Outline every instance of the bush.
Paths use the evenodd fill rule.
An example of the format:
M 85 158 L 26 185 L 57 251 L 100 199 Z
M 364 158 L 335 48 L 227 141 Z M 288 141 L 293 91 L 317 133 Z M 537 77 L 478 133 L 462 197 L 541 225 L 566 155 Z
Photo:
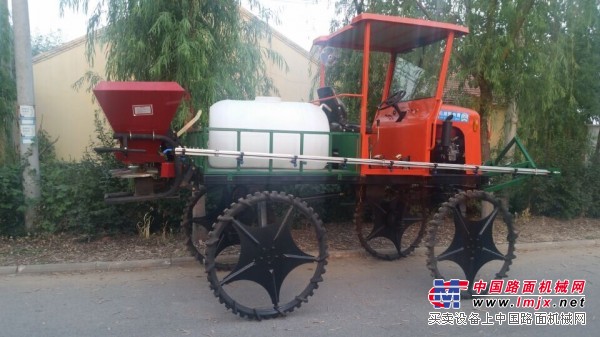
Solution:
M 584 176 L 584 185 L 583 193 L 588 196 L 589 203 L 585 209 L 585 215 L 591 217 L 600 218 L 600 155 L 596 155 L 586 166 L 586 172 Z
M 55 161 L 43 164 L 41 168 L 43 173 L 42 177 L 41 190 L 42 197 L 38 207 L 38 226 L 40 230 L 47 232 L 68 232 L 92 235 L 113 232 L 136 232 L 138 223 L 146 213 L 150 213 L 155 222 L 153 226 L 157 229 L 161 229 L 165 222 L 172 225 L 178 223 L 181 216 L 181 211 L 177 212 L 178 202 L 164 201 L 111 205 L 104 203 L 104 193 L 128 190 L 127 181 L 109 177 L 108 172 L 111 168 L 103 162 L 87 156 L 80 162 L 67 162 Z
M 104 194 L 113 192 L 126 191 L 130 188 L 128 180 L 111 178 L 109 171 L 122 165 L 115 158 L 113 154 L 99 155 L 90 149 L 95 146 L 113 147 L 112 140 L 97 117 L 96 120 L 97 140 L 89 146 L 80 162 L 68 162 L 57 160 L 54 154 L 53 145 L 44 131 L 38 135 L 40 151 L 41 187 L 41 197 L 37 206 L 38 218 L 36 223 L 38 230 L 51 233 L 60 232 L 67 232 L 90 235 L 94 235 L 112 232 L 137 232 L 137 223 L 143 220 L 145 214 L 150 214 L 154 220 L 151 227 L 155 230 L 164 230 L 165 224 L 171 229 L 180 223 L 183 205 L 183 200 L 163 200 L 150 202 L 109 205 L 104 202 Z
M 600 204 L 599 200 L 600 194 L 600 170 L 597 163 L 585 163 L 584 156 L 586 150 L 575 141 L 564 139 L 546 147 L 543 152 L 539 151 L 537 154 L 533 154 L 533 158 L 541 158 L 537 165 L 542 168 L 556 167 L 561 171 L 561 175 L 549 178 L 539 177 L 531 179 L 511 192 L 511 207 L 513 211 L 519 212 L 529 207 L 533 214 L 562 218 L 572 218 L 580 216 L 589 216 L 596 217 L 600 216 Z
M 106 190 L 107 185 L 103 176 L 107 173 L 102 171 L 103 167 L 102 163 L 85 159 L 78 163 L 70 162 L 53 161 L 41 164 L 42 175 L 41 184 L 41 197 L 38 207 L 38 226 L 40 230 L 48 232 L 69 231 L 92 233 L 103 227 L 108 222 L 113 222 L 120 219 L 116 208 L 105 205 L 103 201 L 103 195 Z
M 0 235 L 7 235 L 11 236 L 23 234 L 24 230 L 24 223 L 25 201 L 24 195 L 22 189 L 22 167 L 15 165 L 10 166 L 0 166 Z

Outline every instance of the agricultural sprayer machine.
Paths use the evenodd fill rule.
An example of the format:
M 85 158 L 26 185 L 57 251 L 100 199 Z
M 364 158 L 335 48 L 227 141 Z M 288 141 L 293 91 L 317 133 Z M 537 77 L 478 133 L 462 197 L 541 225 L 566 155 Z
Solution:
M 436 279 L 453 276 L 471 281 L 490 270 L 492 277 L 505 277 L 514 257 L 515 232 L 512 218 L 504 205 L 491 193 L 531 175 L 552 175 L 557 172 L 537 168 L 517 138 L 510 144 L 519 148 L 526 159 L 523 163 L 501 166 L 499 159 L 482 165 L 480 137 L 480 118 L 477 112 L 442 102 L 453 40 L 469 32 L 465 27 L 444 23 L 363 13 L 345 27 L 313 42 L 324 49 L 317 101 L 312 103 L 285 102 L 273 97 L 260 97 L 252 101 L 219 101 L 211 107 L 207 124 L 190 136 L 193 144 L 184 147 L 179 138 L 185 130 L 175 133 L 170 130 L 170 123 L 185 93 L 184 89 L 174 82 L 102 82 L 93 90 L 115 134 L 120 147 L 96 149 L 101 152 L 113 152 L 126 168 L 111 171 L 115 177 L 133 179 L 133 191 L 105 195 L 106 202 L 113 203 L 150 200 L 178 195 L 182 189 L 192 190 L 182 221 L 191 251 L 205 266 L 211 290 L 227 308 L 244 317 L 259 319 L 276 317 L 292 311 L 306 301 L 323 280 L 328 256 L 327 237 L 321 217 L 307 204 L 316 199 L 338 198 L 341 192 L 298 197 L 274 189 L 299 184 L 325 184 L 341 186 L 340 191 L 354 196 L 354 221 L 360 244 L 371 254 L 380 259 L 394 260 L 410 254 L 427 233 L 427 267 Z M 361 92 L 336 94 L 325 82 L 326 67 L 337 47 L 362 53 Z M 368 110 L 370 57 L 375 54 L 387 54 L 389 59 L 381 101 L 371 118 Z M 359 121 L 352 122 L 340 97 L 360 100 Z M 216 191 L 218 215 L 206 210 L 207 191 Z

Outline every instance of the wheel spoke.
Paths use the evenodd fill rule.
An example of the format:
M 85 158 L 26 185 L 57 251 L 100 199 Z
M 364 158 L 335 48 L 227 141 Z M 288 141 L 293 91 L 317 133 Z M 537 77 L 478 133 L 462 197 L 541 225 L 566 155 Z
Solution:
M 451 260 L 447 257 L 450 257 L 456 254 L 460 253 L 464 251 L 464 248 L 460 247 L 462 248 L 458 248 L 451 251 L 447 251 L 443 253 L 436 257 L 436 261 Z
M 220 285 L 222 286 L 231 282 L 237 279 L 241 275 L 248 270 L 256 265 L 256 263 L 252 262 L 243 267 L 235 270 L 233 271 L 225 277 L 220 281 Z
M 486 248 L 488 247 L 483 247 L 482 250 L 492 255 L 497 257 L 500 260 L 505 260 L 505 255 L 501 253 L 494 247 L 494 250 Z
M 499 210 L 496 206 L 493 211 L 485 218 L 485 220 L 484 224 L 478 234 L 481 236 L 494 222 L 498 213 Z
M 238 232 L 242 234 L 256 244 L 260 244 L 259 240 L 252 235 L 246 228 L 246 226 L 241 223 L 237 220 L 236 219 L 232 219 L 232 223 Z
M 368 204 L 374 209 L 375 212 L 375 208 L 378 212 L 381 212 L 378 214 L 382 214 L 385 217 L 387 215 L 387 211 L 382 207 L 380 203 L 376 203 L 372 202 Z
M 225 234 L 220 236 L 218 241 L 216 251 L 216 255 L 217 255 L 223 251 L 226 248 L 230 246 L 236 244 L 231 242 L 230 243 L 229 236 Z
M 301 260 L 309 262 L 317 262 L 317 258 L 313 256 L 309 255 L 305 255 L 289 254 L 284 254 L 283 256 L 286 258 L 290 259 Z
M 277 308 L 279 304 L 279 297 L 280 293 L 281 283 L 278 282 L 275 276 L 274 270 L 269 270 L 269 271 L 271 275 L 271 281 L 272 287 L 270 291 L 268 291 L 270 297 L 274 308 Z
M 468 236 L 469 232 L 470 234 L 469 228 L 463 215 L 460 209 L 459 210 L 459 205 L 457 205 L 451 208 L 454 215 L 454 224 L 456 229 L 462 229 L 462 232 Z
M 288 227 L 287 224 L 287 223 L 290 218 L 293 211 L 294 207 L 292 204 L 288 209 L 281 223 L 275 236 L 274 241 L 276 241 L 280 236 L 284 228 Z
M 366 240 L 369 241 L 375 238 L 380 237 L 384 237 L 383 233 L 385 230 L 385 225 L 382 225 L 374 224 L 374 226 L 371 232 L 367 235 Z
M 268 222 L 268 220 L 267 205 L 265 201 L 262 201 L 258 203 L 258 215 L 259 215 L 258 219 L 259 223 L 259 227 L 263 227 L 267 226 Z

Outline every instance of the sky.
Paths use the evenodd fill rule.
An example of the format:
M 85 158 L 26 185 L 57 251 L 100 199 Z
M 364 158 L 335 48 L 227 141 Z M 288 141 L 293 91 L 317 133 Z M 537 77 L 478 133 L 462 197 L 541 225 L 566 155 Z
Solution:
M 330 22 L 333 15 L 333 0 L 261 0 L 262 4 L 276 12 L 280 21 L 279 25 L 274 25 L 275 29 L 308 51 L 314 39 L 319 36 L 328 34 Z M 86 15 L 79 13 L 74 13 L 68 9 L 62 18 L 59 14 L 59 0 L 28 0 L 30 21 L 30 28 L 32 35 L 44 35 L 59 31 L 63 42 L 67 42 L 71 40 L 85 35 L 86 27 Z M 242 1 L 245 7 L 248 8 L 246 1 Z

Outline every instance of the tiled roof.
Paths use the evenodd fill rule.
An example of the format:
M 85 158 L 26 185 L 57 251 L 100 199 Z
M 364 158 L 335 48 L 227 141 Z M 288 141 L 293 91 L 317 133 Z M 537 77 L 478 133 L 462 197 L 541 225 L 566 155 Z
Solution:
M 469 99 L 475 98 L 480 96 L 480 89 L 477 87 L 470 87 L 468 81 L 465 80 L 464 85 L 461 86 L 461 82 L 454 76 L 450 76 L 447 80 L 444 91 L 444 96 L 443 98 L 445 103 L 455 104 Z

